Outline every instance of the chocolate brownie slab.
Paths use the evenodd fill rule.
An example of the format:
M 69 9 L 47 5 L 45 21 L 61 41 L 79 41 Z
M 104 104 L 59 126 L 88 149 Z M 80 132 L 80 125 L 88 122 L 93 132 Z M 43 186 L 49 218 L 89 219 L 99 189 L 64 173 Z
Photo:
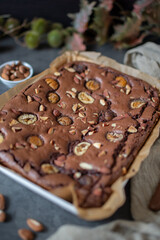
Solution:
M 103 205 L 110 196 L 112 183 L 119 177 L 126 174 L 127 170 L 135 158 L 138 152 L 145 142 L 159 118 L 158 107 L 159 109 L 159 95 L 158 90 L 142 80 L 127 75 L 114 69 L 87 62 L 73 62 L 65 65 L 53 74 L 48 75 L 23 90 L 8 102 L 0 112 L 0 160 L 2 164 L 18 172 L 30 180 L 51 191 L 73 183 L 74 185 L 80 207 L 98 207 Z

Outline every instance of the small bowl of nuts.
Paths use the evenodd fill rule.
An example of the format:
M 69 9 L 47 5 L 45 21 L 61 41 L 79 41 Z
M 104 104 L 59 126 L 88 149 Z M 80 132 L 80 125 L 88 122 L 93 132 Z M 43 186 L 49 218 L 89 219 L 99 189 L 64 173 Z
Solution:
M 14 87 L 16 85 L 21 82 L 23 82 L 31 77 L 32 77 L 33 73 L 33 69 L 31 65 L 26 62 L 22 62 L 17 60 L 12 60 L 14 61 L 9 61 L 5 63 L 0 66 L 0 78 L 1 82 L 10 88 Z

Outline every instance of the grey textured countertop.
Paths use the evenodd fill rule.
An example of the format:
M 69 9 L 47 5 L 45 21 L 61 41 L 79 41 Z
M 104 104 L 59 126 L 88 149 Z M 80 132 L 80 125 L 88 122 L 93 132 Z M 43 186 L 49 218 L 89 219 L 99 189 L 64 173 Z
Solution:
M 65 224 L 72 224 L 84 226 L 94 227 L 108 222 L 112 220 L 119 219 L 131 219 L 130 208 L 130 194 L 129 183 L 127 184 L 126 189 L 126 193 L 127 199 L 125 204 L 110 218 L 106 220 L 93 222 L 88 222 L 81 219 L 73 215 L 52 203 L 27 189 L 4 175 L 0 172 L 0 193 L 4 194 L 6 198 L 7 208 L 6 206 L 7 217 L 7 221 L 4 223 L 0 223 L 0 240 L 15 240 L 19 239 L 17 232 L 18 229 L 27 227 L 26 223 L 26 219 L 30 217 L 34 218 L 40 221 L 44 224 L 46 228 L 44 232 L 37 234 L 36 240 L 42 240 L 46 239 L 53 233 L 61 226 Z M 13 43 L 11 39 L 0 40 L 0 64 L 10 60 L 20 60 L 28 62 L 32 65 L 34 70 L 34 74 L 39 73 L 48 67 L 50 62 L 60 54 L 60 50 L 44 47 L 40 49 L 31 51 L 25 48 L 20 47 Z M 104 55 L 112 58 L 116 60 L 121 63 L 123 62 L 124 52 L 115 50 L 112 46 L 108 44 L 102 47 L 94 47 L 90 50 L 100 52 Z M 1 94 L 9 89 L 0 83 L 0 94 Z

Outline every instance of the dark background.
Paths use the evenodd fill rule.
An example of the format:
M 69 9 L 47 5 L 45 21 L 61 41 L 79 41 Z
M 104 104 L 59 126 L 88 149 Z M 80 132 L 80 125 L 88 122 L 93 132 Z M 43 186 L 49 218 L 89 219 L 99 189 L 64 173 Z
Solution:
M 0 0 L 0 15 L 5 14 L 10 14 L 14 17 L 16 17 L 22 20 L 26 17 L 29 21 L 30 20 L 35 17 L 43 17 L 49 20 L 50 20 L 63 23 L 65 27 L 66 26 L 69 25 L 71 21 L 67 16 L 68 13 L 72 13 L 80 11 L 79 10 L 79 6 L 80 0 Z M 118 4 L 120 4 L 125 9 L 132 9 L 133 4 L 136 0 L 115 0 L 115 10 L 117 14 L 119 11 Z M 100 2 L 96 0 L 95 2 Z M 91 0 L 88 1 L 91 2 Z

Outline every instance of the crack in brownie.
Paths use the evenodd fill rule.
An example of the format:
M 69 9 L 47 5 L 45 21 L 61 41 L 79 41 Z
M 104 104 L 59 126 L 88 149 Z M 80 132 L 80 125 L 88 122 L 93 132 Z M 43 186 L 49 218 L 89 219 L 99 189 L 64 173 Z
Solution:
M 149 135 L 159 118 L 159 91 L 147 83 L 141 80 L 127 75 L 114 69 L 87 62 L 73 62 L 65 65 L 53 74 L 48 75 L 23 90 L 9 101 L 0 112 L 0 160 L 2 164 L 16 171 L 32 181 L 49 190 L 59 188 L 73 183 L 78 201 L 79 207 L 98 207 L 103 205 L 109 197 L 111 193 L 111 185 L 116 179 L 125 174 Z

